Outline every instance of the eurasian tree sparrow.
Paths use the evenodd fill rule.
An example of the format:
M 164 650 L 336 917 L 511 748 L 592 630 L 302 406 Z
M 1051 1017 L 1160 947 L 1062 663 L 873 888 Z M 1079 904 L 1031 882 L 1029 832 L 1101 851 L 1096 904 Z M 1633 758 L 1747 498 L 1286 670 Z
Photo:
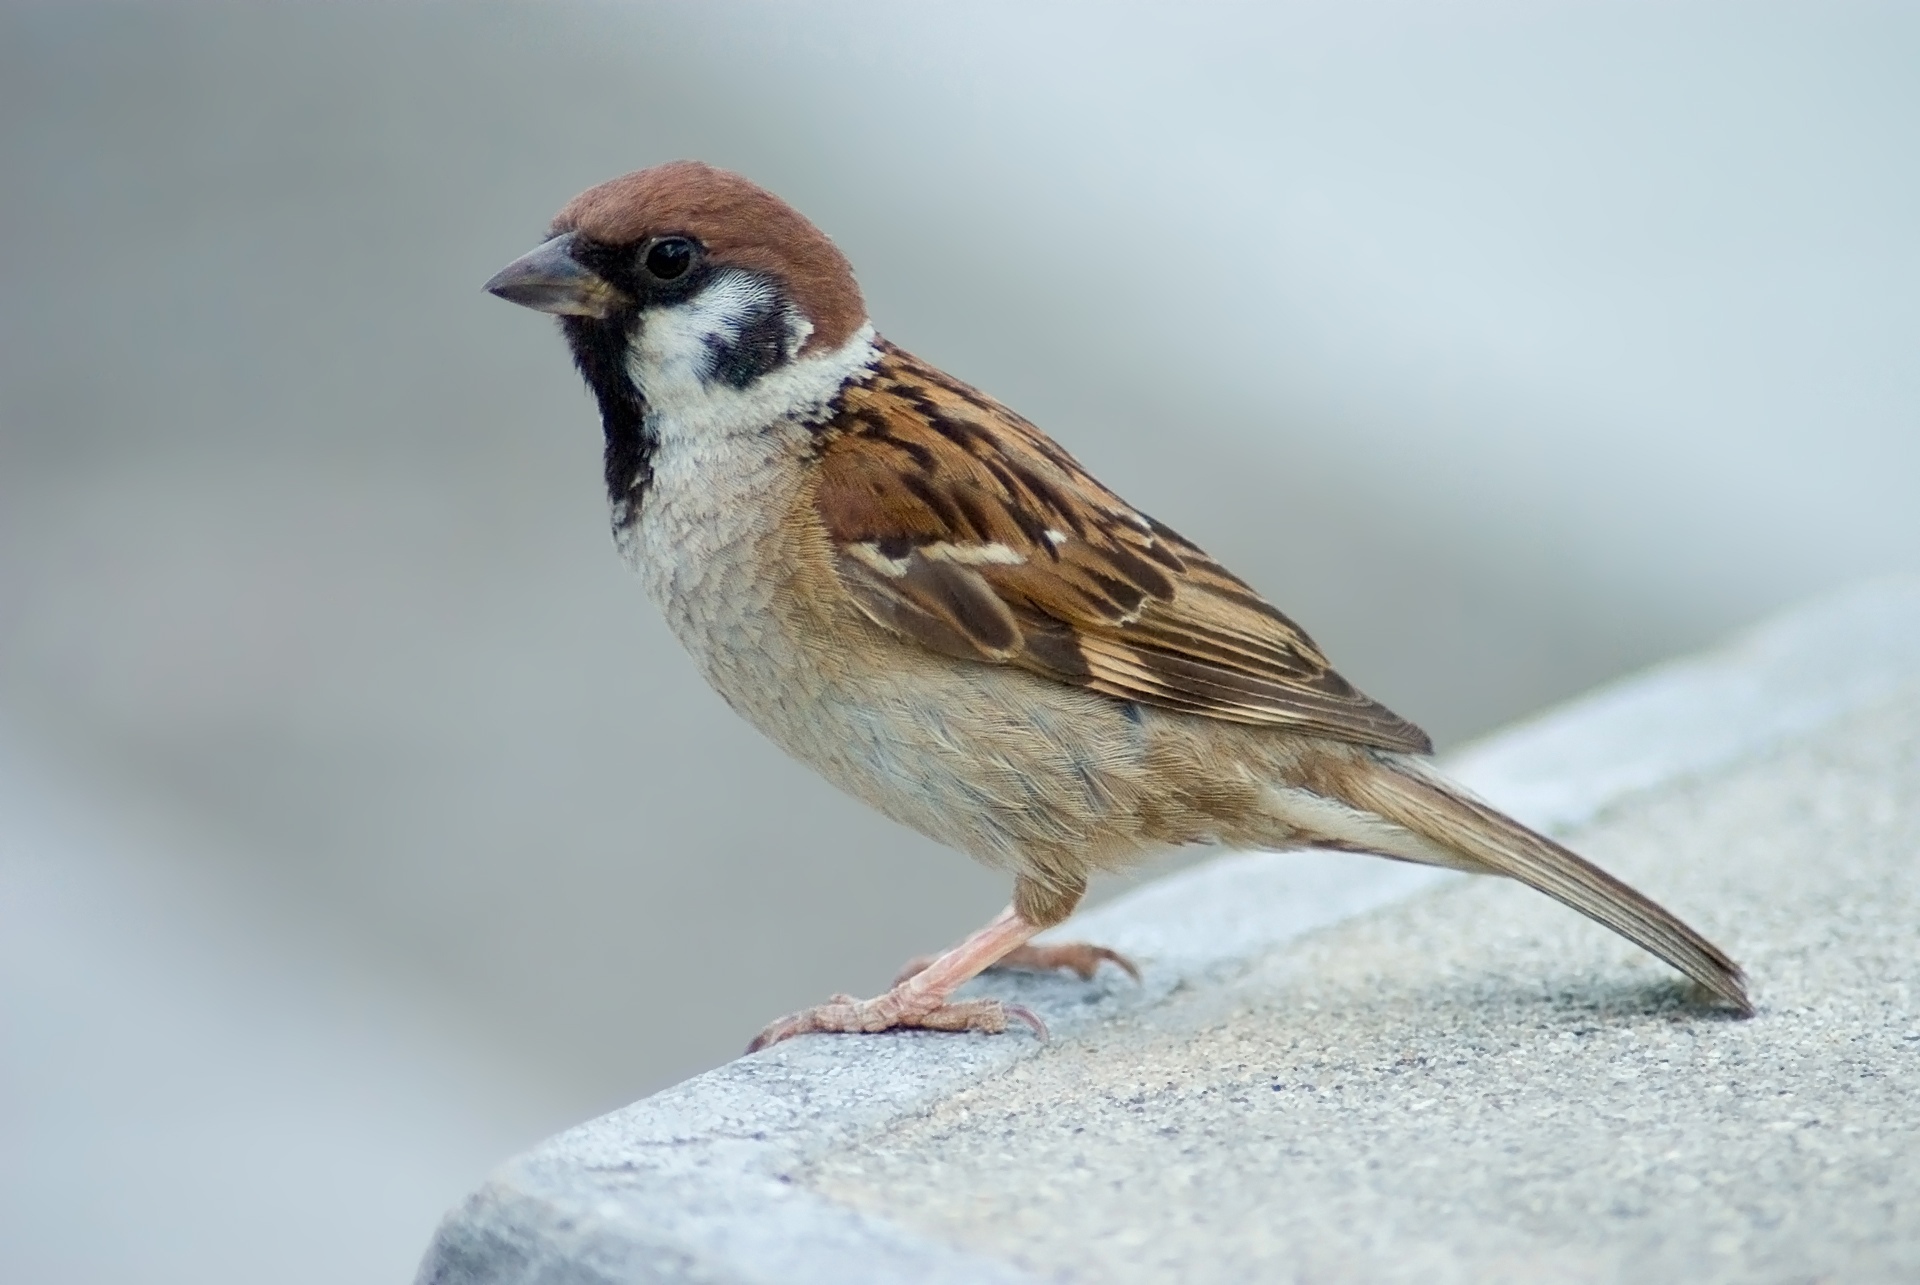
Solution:
M 1429 766 L 1427 735 L 1346 683 L 1298 627 L 1200 549 L 1110 492 L 1037 428 L 994 400 L 877 336 L 846 258 L 823 233 L 775 196 L 729 172 L 684 160 L 623 176 L 583 192 L 560 211 L 545 242 L 486 283 L 496 296 L 560 317 L 565 339 L 601 410 L 613 530 L 618 546 L 710 683 L 734 709 L 792 755 L 893 819 L 1013 875 L 1012 904 L 986 926 L 868 1001 L 842 996 L 770 1024 L 753 1048 L 807 1032 L 872 1032 L 904 1027 L 1002 1032 L 1011 1014 L 1043 1030 L 1034 1014 L 992 999 L 952 1000 L 955 989 L 992 965 L 1092 969 L 1119 956 L 1092 946 L 1031 946 L 1032 935 L 1069 917 L 1094 870 L 1120 868 L 1168 847 L 1207 842 L 1245 848 L 1327 847 L 1512 877 L 1582 912 L 1662 958 L 1741 1013 L 1752 1012 L 1740 967 L 1670 912 L 1566 849 L 1468 795 Z

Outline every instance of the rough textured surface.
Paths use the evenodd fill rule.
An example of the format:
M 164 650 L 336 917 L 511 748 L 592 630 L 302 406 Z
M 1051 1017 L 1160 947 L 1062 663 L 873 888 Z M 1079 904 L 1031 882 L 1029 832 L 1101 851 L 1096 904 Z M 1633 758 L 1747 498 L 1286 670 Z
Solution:
M 1187 993 L 1053 1049 L 807 1170 L 802 1183 L 829 1198 L 1055 1280 L 1696 1280 L 1920 1280 L 1920 941 L 1920 695 L 1850 719 L 1762 762 L 1637 801 L 1579 835 L 1597 859 L 1688 912 L 1746 963 L 1757 982 L 1762 1014 L 1744 1023 L 1702 1014 L 1657 963 L 1515 885 L 1467 881 L 1320 932 L 1263 959 L 1236 984 Z
M 1328 853 L 1231 855 L 1148 886 L 1069 925 L 1140 960 L 1146 981 L 992 978 L 984 986 L 1043 1012 L 1055 1040 L 910 1035 L 806 1038 L 734 1063 L 568 1132 L 511 1163 L 444 1224 L 421 1269 L 422 1282 L 1334 1280 L 1912 1279 L 1920 1267 L 1920 1126 L 1908 1105 L 1920 1078 L 1920 586 L 1891 583 L 1811 606 L 1715 652 L 1604 690 L 1458 756 L 1452 768 L 1493 801 L 1556 831 L 1693 920 L 1750 968 L 1762 1012 L 1745 1023 L 1697 1007 L 1672 973 L 1628 945 L 1525 888 Z

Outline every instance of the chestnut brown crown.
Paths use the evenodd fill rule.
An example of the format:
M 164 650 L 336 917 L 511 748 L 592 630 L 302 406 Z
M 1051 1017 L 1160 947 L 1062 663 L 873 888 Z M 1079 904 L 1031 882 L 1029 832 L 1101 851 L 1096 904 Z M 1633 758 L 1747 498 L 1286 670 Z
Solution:
M 679 160 L 633 172 L 589 188 L 569 201 L 554 219 L 550 232 L 554 237 L 568 233 L 599 246 L 629 248 L 663 237 L 688 237 L 698 242 L 708 263 L 754 272 L 778 282 L 791 305 L 814 326 L 800 352 L 834 349 L 851 337 L 866 320 L 866 308 L 849 261 L 823 232 L 779 197 L 738 175 L 697 161 Z

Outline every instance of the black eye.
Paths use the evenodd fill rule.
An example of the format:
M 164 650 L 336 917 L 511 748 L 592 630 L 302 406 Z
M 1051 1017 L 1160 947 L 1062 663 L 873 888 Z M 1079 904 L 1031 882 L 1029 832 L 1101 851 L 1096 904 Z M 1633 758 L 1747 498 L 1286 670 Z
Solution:
M 646 249 L 642 259 L 645 271 L 657 281 L 670 282 L 684 277 L 693 265 L 696 255 L 696 247 L 690 239 L 676 236 L 658 239 Z

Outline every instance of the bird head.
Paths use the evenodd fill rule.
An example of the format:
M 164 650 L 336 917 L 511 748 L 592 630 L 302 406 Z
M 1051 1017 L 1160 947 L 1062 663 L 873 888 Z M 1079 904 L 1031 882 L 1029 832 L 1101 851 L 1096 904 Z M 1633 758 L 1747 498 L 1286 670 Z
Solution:
M 834 350 L 859 330 L 867 315 L 847 259 L 821 231 L 775 195 L 734 174 L 694 161 L 676 161 L 609 180 L 578 195 L 559 212 L 542 244 L 503 268 L 484 287 L 503 299 L 559 316 L 577 361 L 597 392 L 608 378 L 620 377 L 649 402 L 719 386 L 740 391 L 807 354 Z

